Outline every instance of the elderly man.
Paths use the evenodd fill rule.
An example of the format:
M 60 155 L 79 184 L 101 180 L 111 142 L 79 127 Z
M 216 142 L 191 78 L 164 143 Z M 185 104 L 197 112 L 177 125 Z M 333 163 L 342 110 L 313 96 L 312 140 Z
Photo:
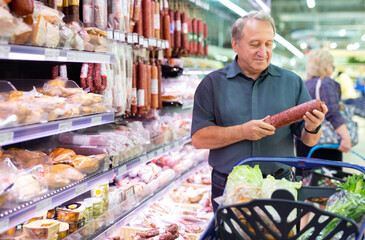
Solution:
M 228 175 L 236 163 L 245 158 L 256 156 L 294 156 L 294 135 L 300 138 L 305 145 L 312 146 L 316 144 L 321 134 L 320 125 L 328 108 L 324 106 L 323 112 L 315 110 L 312 114 L 308 112 L 303 116 L 303 120 L 276 130 L 273 126 L 264 122 L 264 118 L 308 101 L 312 99 L 301 78 L 294 73 L 271 64 L 270 63 L 272 55 L 275 31 L 275 26 L 272 17 L 263 12 L 252 11 L 235 22 L 231 30 L 231 41 L 233 49 L 237 54 L 233 63 L 211 73 L 204 78 L 198 87 L 195 94 L 192 127 L 192 142 L 195 147 L 210 149 L 209 164 L 213 167 L 212 178 L 212 202 L 215 210 L 219 207 L 213 199 L 222 195 Z M 278 178 L 289 176 L 289 166 L 277 163 L 257 163 L 264 175 L 270 174 Z

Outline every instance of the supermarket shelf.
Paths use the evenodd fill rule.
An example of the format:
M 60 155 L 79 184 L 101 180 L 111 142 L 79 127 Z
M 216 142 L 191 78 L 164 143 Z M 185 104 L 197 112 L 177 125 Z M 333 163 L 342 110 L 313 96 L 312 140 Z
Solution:
M 178 148 L 191 141 L 190 136 L 186 136 L 169 144 L 165 146 L 161 147 L 158 148 L 149 152 L 148 153 L 136 158 L 132 159 L 126 163 L 122 165 L 115 168 L 114 169 L 115 174 L 117 175 L 121 175 L 126 172 L 141 164 L 147 163 L 148 162 L 154 159 L 162 156 L 169 152 L 177 149 Z
M 181 109 L 188 109 L 193 108 L 193 99 L 187 99 L 189 100 L 177 101 L 163 101 L 163 106 L 176 107 L 181 107 Z
M 66 201 L 76 197 L 85 192 L 99 185 L 104 182 L 108 182 L 109 180 L 113 178 L 114 174 L 111 170 L 107 172 L 98 174 L 84 179 L 80 181 L 74 183 L 62 188 L 58 189 L 43 196 L 37 201 L 34 202 L 32 201 L 25 203 L 12 209 L 9 209 L 0 213 L 0 233 L 8 229 L 16 226 L 28 220 L 33 217 L 41 214 L 45 211 L 49 209 L 53 208 L 65 202 Z
M 21 142 L 58 134 L 62 133 L 104 124 L 114 122 L 114 113 L 102 113 L 98 114 L 85 116 L 53 121 L 51 122 L 35 124 L 3 129 L 0 130 L 0 146 L 2 146 Z
M 57 49 L 48 48 L 32 46 L 18 45 L 10 45 L 0 45 L 0 59 L 16 60 L 37 61 L 45 61 L 68 62 L 79 62 L 86 63 L 84 62 L 101 63 L 114 63 L 115 59 L 114 54 L 106 53 L 100 53 L 80 51 L 73 50 Z
M 152 195 L 148 196 L 132 208 L 125 212 L 117 219 L 115 219 L 114 223 L 108 227 L 100 230 L 92 236 L 85 239 L 90 240 L 94 239 L 97 240 L 101 240 L 108 239 L 112 235 L 114 231 L 120 228 L 125 225 L 128 221 L 128 217 L 138 214 L 145 206 L 156 201 L 178 185 L 185 181 L 191 174 L 201 169 L 206 166 L 207 162 L 206 161 L 202 161 L 184 172 L 184 173 L 177 177 L 173 180 L 167 185 L 161 188 Z M 73 239 L 71 234 L 68 239 Z

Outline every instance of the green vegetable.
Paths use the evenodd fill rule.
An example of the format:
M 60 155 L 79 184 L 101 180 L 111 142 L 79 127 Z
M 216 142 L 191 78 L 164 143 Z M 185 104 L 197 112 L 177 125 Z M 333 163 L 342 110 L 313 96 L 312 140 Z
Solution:
M 261 187 L 263 180 L 262 172 L 261 171 L 258 165 L 257 165 L 253 168 L 247 165 L 242 165 L 234 167 L 233 171 L 229 174 L 227 183 L 226 188 L 226 192 L 230 192 L 234 190 L 234 188 L 242 184 L 243 183 L 249 183 L 254 185 L 258 187 Z
M 349 177 L 348 180 L 339 187 L 338 190 L 346 190 L 353 193 L 360 194 L 364 199 L 365 197 L 365 188 L 364 175 L 363 173 L 359 174 L 360 175 L 355 174 Z

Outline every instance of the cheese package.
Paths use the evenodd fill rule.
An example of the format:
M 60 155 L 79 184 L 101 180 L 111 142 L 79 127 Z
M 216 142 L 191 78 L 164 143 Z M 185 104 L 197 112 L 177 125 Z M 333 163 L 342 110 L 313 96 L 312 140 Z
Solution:
M 31 39 L 31 44 L 38 46 L 42 46 L 45 44 L 46 40 L 47 27 L 47 23 L 43 16 L 38 14 L 37 23 L 33 25 L 33 31 Z
M 45 45 L 47 47 L 54 48 L 58 46 L 60 38 L 59 30 L 58 26 L 47 23 L 47 35 Z
M 54 238 L 59 230 L 60 222 L 55 220 L 51 220 L 47 219 L 48 220 L 38 220 L 25 225 L 24 226 L 24 230 L 26 235 L 31 239 L 44 239 L 48 240 L 50 239 L 54 239 Z

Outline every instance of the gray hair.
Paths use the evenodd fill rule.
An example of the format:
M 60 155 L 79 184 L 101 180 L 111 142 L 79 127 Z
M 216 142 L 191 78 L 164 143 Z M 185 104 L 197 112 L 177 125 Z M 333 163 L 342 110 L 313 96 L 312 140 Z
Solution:
M 248 19 L 252 19 L 261 20 L 270 23 L 273 29 L 275 35 L 276 31 L 274 20 L 271 16 L 263 11 L 250 11 L 250 12 L 238 19 L 236 21 L 233 25 L 231 29 L 231 36 L 235 41 L 239 41 L 241 39 L 244 26 Z
M 306 67 L 307 79 L 311 79 L 314 77 L 319 77 L 322 79 L 325 77 L 330 77 L 333 71 L 333 66 L 334 58 L 332 54 L 329 51 L 321 49 L 312 49 L 307 56 L 307 62 Z

